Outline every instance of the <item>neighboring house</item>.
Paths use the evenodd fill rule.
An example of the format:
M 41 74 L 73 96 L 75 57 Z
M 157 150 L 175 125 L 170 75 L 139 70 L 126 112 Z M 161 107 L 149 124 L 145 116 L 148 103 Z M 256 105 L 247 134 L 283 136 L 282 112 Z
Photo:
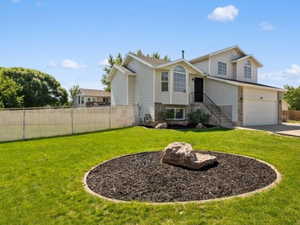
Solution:
M 281 123 L 281 101 L 284 90 L 279 88 L 265 85 L 257 83 L 257 69 L 263 66 L 255 57 L 247 54 L 237 46 L 235 46 L 218 51 L 187 61 L 184 58 L 169 62 L 129 53 L 126 57 L 122 65 L 114 65 L 109 76 L 111 83 L 111 97 L 112 105 L 120 105 L 137 104 L 139 109 L 139 115 L 142 122 L 149 117 L 154 121 L 158 121 L 162 119 L 162 112 L 166 112 L 169 121 L 186 121 L 188 112 L 199 108 L 210 114 L 213 119 L 221 124 L 229 126 L 236 125 L 242 126 L 276 124 Z
M 81 88 L 79 89 L 79 93 L 75 98 L 75 102 L 74 106 L 77 107 L 89 107 L 105 105 L 109 105 L 110 103 L 110 93 L 105 91 L 93 89 L 85 89 Z

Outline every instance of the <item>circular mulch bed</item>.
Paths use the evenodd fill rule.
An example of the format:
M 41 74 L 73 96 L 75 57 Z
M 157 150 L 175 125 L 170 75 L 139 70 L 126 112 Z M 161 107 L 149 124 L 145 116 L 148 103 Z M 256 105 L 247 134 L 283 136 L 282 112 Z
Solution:
M 207 151 L 200 151 L 216 156 L 219 163 L 214 167 L 207 170 L 197 171 L 160 163 L 160 158 L 161 152 L 150 152 L 134 154 L 120 157 L 103 163 L 97 166 L 87 173 L 85 180 L 87 187 L 93 192 L 101 196 L 106 198 L 127 201 L 131 200 L 153 202 L 177 202 L 205 200 L 238 195 L 254 191 L 265 187 L 273 183 L 277 177 L 277 173 L 268 165 L 255 159 L 236 155 Z

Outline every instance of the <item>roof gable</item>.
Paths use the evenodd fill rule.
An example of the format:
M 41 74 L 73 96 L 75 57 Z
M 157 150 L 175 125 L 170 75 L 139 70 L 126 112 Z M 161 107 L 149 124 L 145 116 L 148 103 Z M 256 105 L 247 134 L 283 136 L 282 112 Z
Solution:
M 107 78 L 110 82 L 112 80 L 116 72 L 116 71 L 120 71 L 122 73 L 126 75 L 135 75 L 135 72 L 128 68 L 124 65 L 120 65 L 114 64 L 110 71 L 110 73 L 109 73 Z
M 205 73 L 201 70 L 193 65 L 191 63 L 184 59 L 180 59 L 173 61 L 163 64 L 160 65 L 155 68 L 158 69 L 162 69 L 166 68 L 166 69 L 174 66 L 178 64 L 179 65 L 183 65 L 187 66 L 190 72 L 195 73 L 199 73 L 203 75 L 205 75 Z
M 193 59 L 189 61 L 189 62 L 193 64 L 196 63 L 209 59 L 209 57 L 213 56 L 234 50 L 235 50 L 242 54 L 240 55 L 246 56 L 247 54 L 237 45 L 230 47 L 216 51 L 199 57 Z
M 232 61 L 234 63 L 240 62 L 248 59 L 252 60 L 258 67 L 262 67 L 264 65 L 258 61 L 255 57 L 251 55 L 246 55 L 248 56 L 244 56 L 239 58 Z

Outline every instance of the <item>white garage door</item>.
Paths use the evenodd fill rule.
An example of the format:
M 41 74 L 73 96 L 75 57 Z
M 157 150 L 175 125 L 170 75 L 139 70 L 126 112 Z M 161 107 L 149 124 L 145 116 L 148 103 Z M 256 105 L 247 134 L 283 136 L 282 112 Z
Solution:
M 277 102 L 273 101 L 274 102 L 268 101 L 253 101 L 245 100 L 244 105 L 244 125 L 248 126 L 253 125 L 268 125 L 277 124 Z
M 245 126 L 262 125 L 272 125 L 278 123 L 278 111 L 277 96 L 277 92 L 254 89 L 248 88 L 244 90 L 244 106 L 243 104 L 244 124 Z

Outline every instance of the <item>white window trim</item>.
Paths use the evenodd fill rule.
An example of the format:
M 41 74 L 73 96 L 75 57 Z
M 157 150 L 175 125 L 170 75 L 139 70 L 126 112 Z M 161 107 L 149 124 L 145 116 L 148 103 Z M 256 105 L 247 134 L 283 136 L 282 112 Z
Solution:
M 166 107 L 166 111 L 172 109 L 174 109 L 174 118 L 171 119 L 167 118 L 165 119 L 168 121 L 182 121 L 186 120 L 186 109 L 181 107 Z M 175 119 L 176 111 L 177 110 L 179 109 L 179 110 L 183 110 L 183 118 L 177 119 L 176 117 Z
M 218 61 L 217 64 L 217 72 L 218 76 L 226 77 L 228 74 L 228 63 L 227 63 L 223 61 Z M 226 65 L 226 73 L 224 74 L 219 74 L 219 63 L 222 63 Z
M 163 93 L 168 93 L 170 90 L 170 84 L 169 86 L 170 80 L 170 71 L 161 71 L 160 74 L 160 92 Z M 162 91 L 162 84 L 163 82 L 166 83 L 168 83 L 168 91 Z M 164 81 L 162 79 L 162 74 L 164 73 L 168 73 L 168 81 Z
M 250 61 L 250 65 L 247 65 L 245 61 L 243 68 L 244 70 L 244 78 L 250 80 L 252 80 L 252 76 L 253 78 L 252 73 L 252 64 Z M 246 68 L 245 70 L 246 67 L 250 68 L 250 77 L 247 77 L 246 74 Z
M 173 69 L 173 74 L 172 72 L 173 80 L 173 92 L 178 93 L 187 93 L 187 84 L 186 80 L 188 76 L 188 71 L 184 66 L 178 65 L 184 68 L 185 72 L 186 73 L 175 71 L 176 66 L 178 66 L 177 64 Z M 186 76 L 185 79 L 185 91 L 177 91 L 176 92 L 174 83 L 175 81 L 175 73 L 184 75 Z

